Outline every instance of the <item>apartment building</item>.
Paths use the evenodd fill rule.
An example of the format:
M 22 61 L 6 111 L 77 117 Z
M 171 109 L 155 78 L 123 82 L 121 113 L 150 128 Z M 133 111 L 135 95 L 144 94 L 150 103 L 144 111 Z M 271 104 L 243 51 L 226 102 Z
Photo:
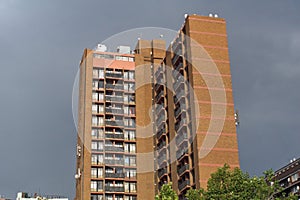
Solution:
M 136 116 L 135 101 L 135 70 L 134 55 L 130 54 L 128 47 L 120 47 L 118 53 L 105 52 L 104 47 L 99 45 L 97 49 L 93 50 L 85 49 L 80 66 L 80 82 L 78 135 L 77 154 L 76 195 L 76 199 L 89 199 L 94 200 L 105 199 L 110 200 L 114 199 L 123 200 L 135 200 L 137 183 L 136 178 L 136 135 L 135 120 Z
M 298 159 L 292 159 L 290 162 L 290 163 L 279 169 L 275 172 L 275 176 L 274 180 L 278 181 L 279 185 L 284 189 L 275 196 L 281 197 L 292 193 L 300 198 L 300 158 Z
M 75 199 L 80 200 L 86 199 L 97 200 L 105 199 L 110 200 L 136 200 L 153 199 L 163 184 L 171 182 L 180 199 L 184 199 L 187 189 L 205 187 L 211 174 L 226 163 L 233 167 L 239 167 L 238 148 L 236 130 L 237 121 L 233 98 L 226 26 L 225 20 L 214 15 L 207 16 L 185 15 L 185 21 L 173 42 L 166 47 L 166 43 L 161 39 L 155 39 L 151 41 L 139 39 L 133 54 L 128 47 L 120 47 L 117 52 L 107 52 L 105 46 L 99 45 L 95 50 L 85 49 L 80 65 L 79 107 L 77 157 L 76 192 Z

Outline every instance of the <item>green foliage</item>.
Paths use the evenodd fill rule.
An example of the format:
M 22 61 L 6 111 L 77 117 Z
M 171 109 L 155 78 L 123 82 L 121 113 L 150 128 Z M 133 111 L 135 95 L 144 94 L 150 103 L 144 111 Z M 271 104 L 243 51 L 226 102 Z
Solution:
M 178 197 L 176 193 L 172 188 L 172 183 L 167 183 L 169 184 L 164 184 L 162 187 L 159 195 L 156 195 L 155 200 L 178 200 Z
M 263 177 L 250 177 L 248 173 L 244 173 L 238 168 L 231 170 L 229 165 L 225 164 L 224 167 L 218 169 L 217 172 L 213 173 L 208 181 L 207 190 L 199 189 L 201 190 L 196 190 L 192 189 L 187 192 L 186 196 L 188 200 L 247 200 L 276 200 L 278 199 L 273 197 L 275 193 L 281 190 L 280 185 L 276 182 L 271 185 L 269 184 L 272 180 L 274 173 L 270 170 L 265 172 Z M 297 197 L 293 196 L 287 197 L 283 199 L 287 200 L 297 200 Z

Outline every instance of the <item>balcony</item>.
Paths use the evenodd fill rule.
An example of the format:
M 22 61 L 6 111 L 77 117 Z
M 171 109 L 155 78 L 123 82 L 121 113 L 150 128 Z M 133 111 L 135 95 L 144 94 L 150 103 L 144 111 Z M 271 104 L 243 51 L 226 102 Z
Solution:
M 117 102 L 123 102 L 124 100 L 125 99 L 121 96 L 106 95 L 106 99 L 105 97 L 106 101 Z
M 160 66 L 155 73 L 155 77 L 157 78 L 161 75 L 162 75 L 163 70 L 162 66 Z
M 164 90 L 162 90 L 159 92 L 160 93 L 155 96 L 155 101 L 158 102 L 163 96 L 164 98 Z
M 180 191 L 184 189 L 185 188 L 190 185 L 190 180 L 186 180 L 178 184 L 178 188 Z
M 165 153 L 163 154 L 162 155 L 158 157 L 157 161 L 160 166 L 164 161 L 166 161 L 167 160 L 166 155 Z
M 124 192 L 124 187 L 114 186 L 105 186 L 105 192 Z
M 172 59 L 172 64 L 175 65 L 178 61 L 179 59 L 180 61 L 180 57 L 182 60 L 182 51 L 180 50 L 176 52 L 173 53 L 175 54 Z
M 105 173 L 105 178 L 125 178 L 125 173 Z
M 106 77 L 107 78 L 123 78 L 123 74 L 119 72 L 107 72 L 105 73 Z
M 124 152 L 124 147 L 114 146 L 105 146 L 105 151 L 118 152 Z
M 176 70 L 174 71 L 179 71 L 183 69 L 183 63 L 181 61 L 179 64 L 178 62 L 178 66 L 177 64 L 174 69 Z
M 109 159 L 105 159 L 105 164 L 108 165 L 124 165 L 124 160 L 117 160 Z
M 185 95 L 187 95 L 184 90 L 179 91 L 181 92 L 175 94 L 174 97 L 174 103 L 177 104 L 177 103 L 181 98 L 185 98 Z
M 186 104 L 180 104 L 180 106 L 175 109 L 175 113 L 173 114 L 175 114 L 175 118 L 177 118 L 179 114 L 186 110 Z
M 159 139 L 165 132 L 165 128 L 161 129 L 157 132 L 157 138 Z
M 175 129 L 178 133 L 180 129 L 185 125 L 187 125 L 187 119 L 181 119 L 180 121 L 176 122 L 175 127 Z
M 183 76 L 181 76 L 176 80 L 174 81 L 176 81 L 173 86 L 174 90 L 175 92 L 176 90 L 182 83 L 183 85 L 185 81 Z
M 158 128 L 160 124 L 165 121 L 165 115 L 164 114 L 160 116 L 156 121 L 156 125 Z
M 107 113 L 118 114 L 124 114 L 124 110 L 122 108 L 112 107 L 106 107 L 105 110 Z
M 158 172 L 158 176 L 160 179 L 163 175 L 167 174 L 167 168 L 161 168 L 163 169 L 159 169 Z
M 176 156 L 177 160 L 178 160 L 187 155 L 188 155 L 187 151 L 189 150 L 187 149 L 180 149 L 176 151 Z
M 186 164 L 182 166 L 177 170 L 177 172 L 179 176 L 183 174 L 182 173 L 188 170 L 189 170 L 189 164 Z
M 123 134 L 111 133 L 106 133 L 105 136 L 106 139 L 124 139 L 124 134 L 122 133 Z
M 106 89 L 117 90 L 124 90 L 124 86 L 120 84 L 109 84 L 108 82 L 105 86 Z
M 124 126 L 124 122 L 121 120 L 113 120 L 115 121 L 110 120 L 106 120 L 106 125 L 109 126 L 114 126 L 119 127 L 120 126 Z
M 182 142 L 187 141 L 188 138 L 187 133 L 179 133 L 178 135 L 177 133 L 176 140 L 176 144 L 177 146 L 181 144 Z
M 166 141 L 163 141 L 159 143 L 157 147 L 158 150 L 163 149 L 161 148 L 166 147 Z
M 178 37 L 173 44 L 172 47 L 173 52 L 180 51 L 182 51 L 182 43 L 180 39 L 182 38 Z

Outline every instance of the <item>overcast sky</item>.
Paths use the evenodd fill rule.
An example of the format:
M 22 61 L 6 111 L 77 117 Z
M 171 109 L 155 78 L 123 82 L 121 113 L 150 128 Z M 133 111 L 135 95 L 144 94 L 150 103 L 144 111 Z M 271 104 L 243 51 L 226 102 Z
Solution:
M 177 0 L 129 0 L 125 1 L 111 0 L 81 0 L 0 0 L 0 194 L 15 198 L 16 191 L 38 192 L 63 195 L 73 198 L 75 191 L 75 161 L 76 131 L 72 116 L 72 89 L 80 58 L 84 48 L 93 48 L 94 45 L 119 32 L 138 27 L 160 27 L 178 30 L 184 21 L 184 13 L 206 15 L 210 13 L 218 13 L 220 17 L 226 18 L 228 32 L 235 105 L 240 112 L 241 125 L 238 129 L 241 168 L 253 175 L 259 175 L 265 170 L 270 168 L 277 169 L 287 163 L 294 157 L 300 157 L 300 105 L 300 55 L 300 0 L 241 1 L 191 0 L 187 1 Z

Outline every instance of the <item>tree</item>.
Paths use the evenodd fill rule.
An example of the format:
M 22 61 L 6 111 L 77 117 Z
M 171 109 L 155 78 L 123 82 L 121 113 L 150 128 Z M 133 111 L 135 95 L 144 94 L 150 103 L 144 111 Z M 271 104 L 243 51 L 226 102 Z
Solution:
M 208 181 L 207 188 L 206 190 L 201 189 L 197 190 L 192 189 L 187 192 L 186 196 L 188 200 L 239 200 L 243 199 L 256 200 L 276 200 L 280 198 L 274 198 L 275 193 L 281 190 L 281 188 L 277 182 L 272 182 L 274 174 L 271 170 L 265 172 L 264 175 L 266 176 L 258 177 L 250 177 L 248 173 L 244 173 L 238 168 L 231 170 L 229 165 L 225 164 L 223 167 L 218 169 L 217 172 L 213 173 Z M 287 200 L 297 200 L 297 197 L 293 196 L 287 197 L 283 199 Z
M 159 195 L 156 195 L 155 200 L 178 200 L 178 197 L 176 193 L 172 188 L 172 183 L 167 183 L 169 184 L 164 184 L 161 189 Z

